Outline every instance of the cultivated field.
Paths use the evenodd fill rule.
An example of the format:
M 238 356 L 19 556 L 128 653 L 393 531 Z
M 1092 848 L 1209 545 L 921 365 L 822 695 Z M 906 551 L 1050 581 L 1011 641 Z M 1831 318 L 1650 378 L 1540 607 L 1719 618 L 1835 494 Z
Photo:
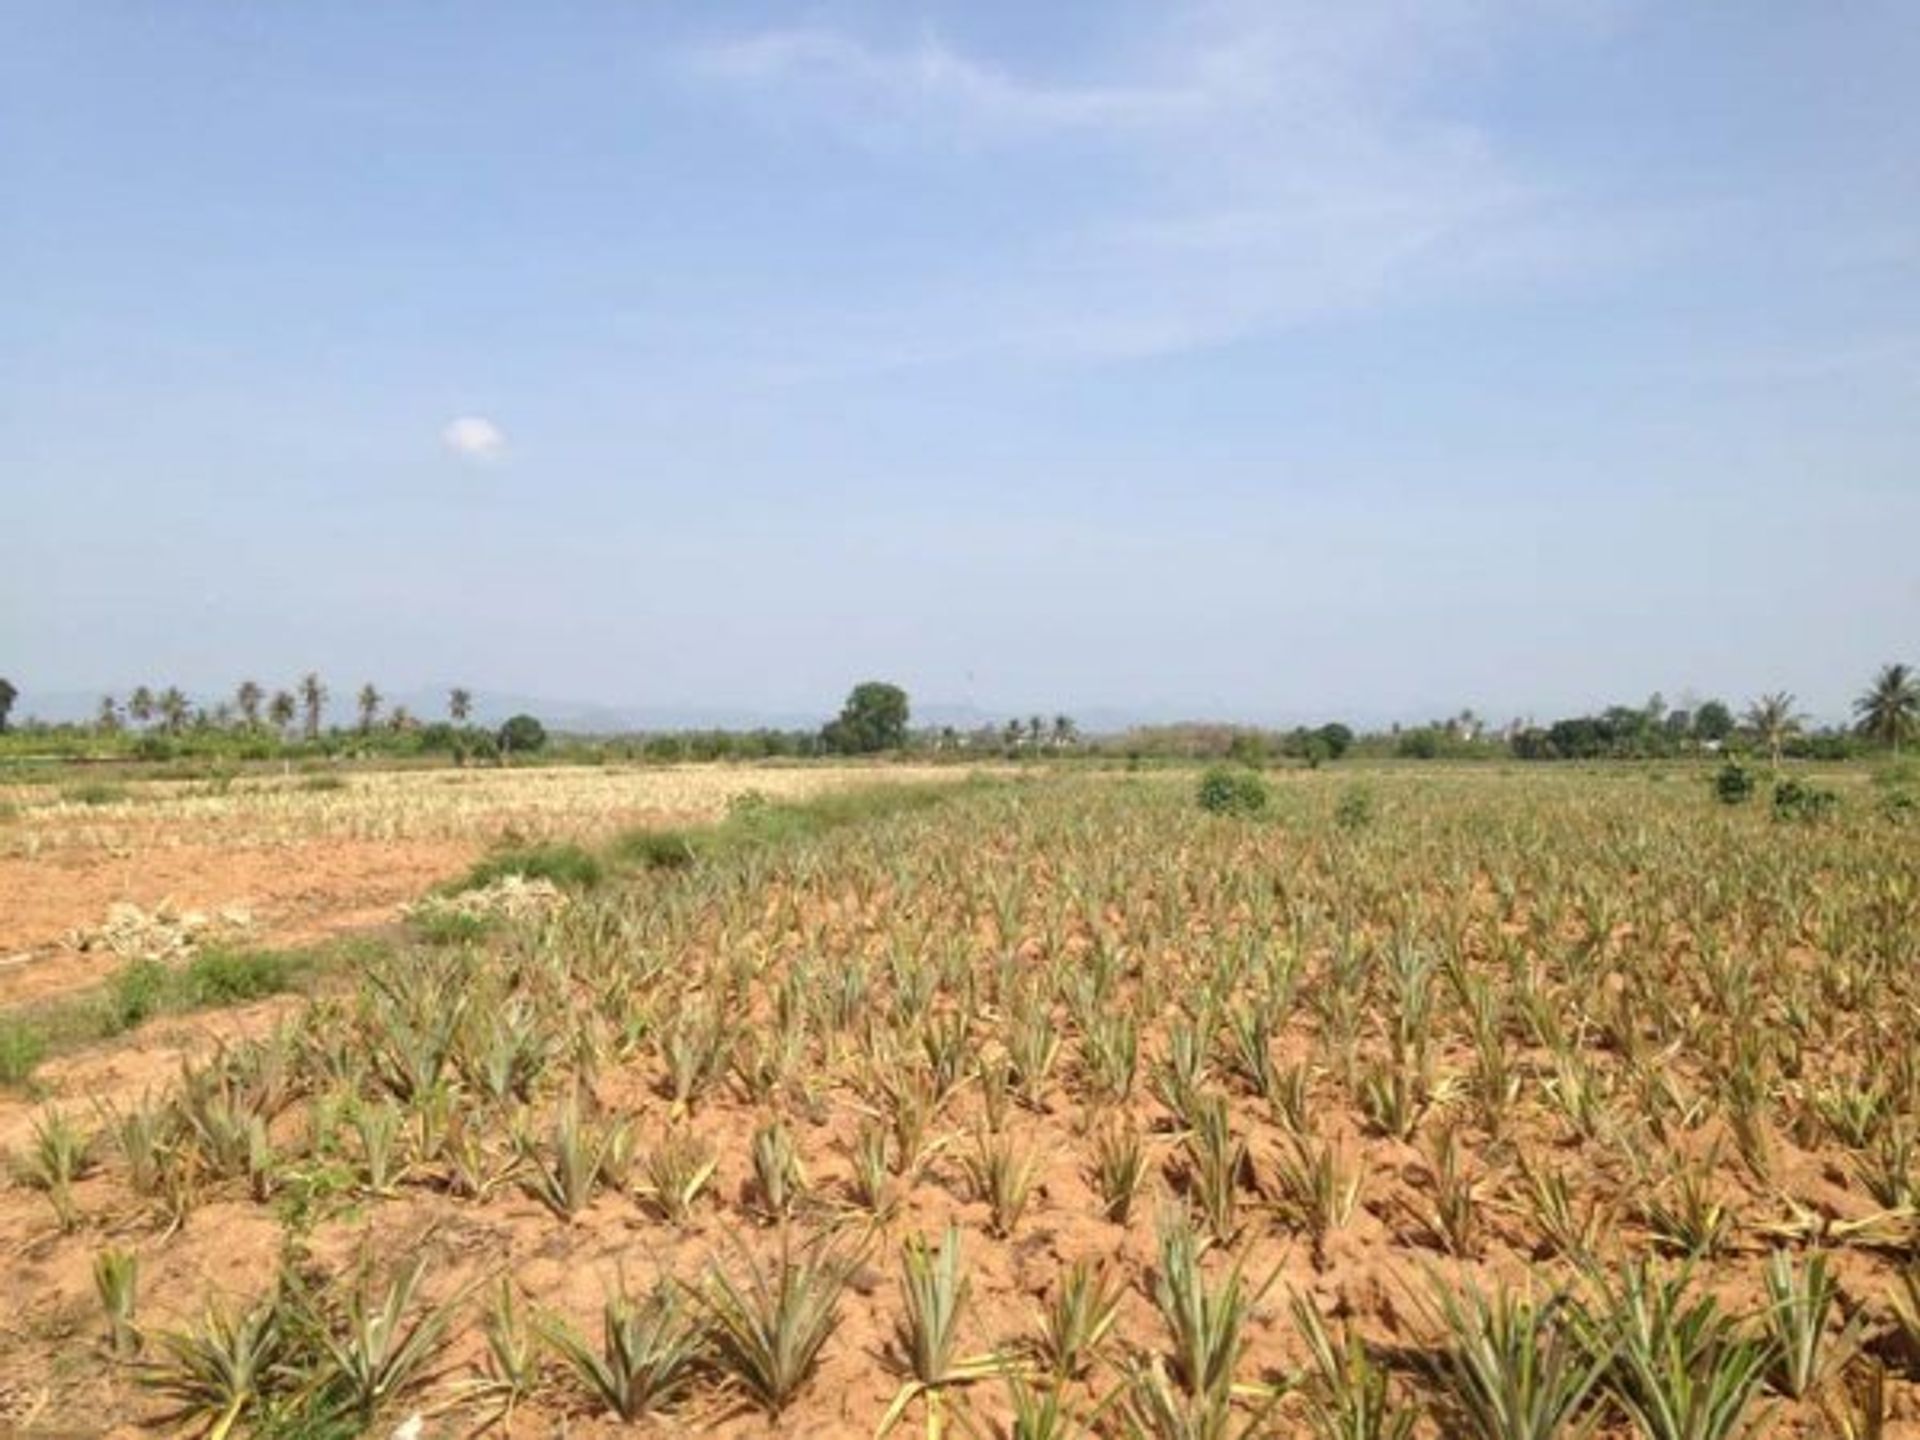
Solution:
M 1690 775 L 1494 769 L 1283 776 L 1262 817 L 1205 816 L 1187 775 L 981 783 L 830 828 L 736 818 L 741 841 L 687 866 L 652 868 L 518 923 L 443 925 L 225 1053 L 201 1057 L 148 1093 L 40 1105 L 0 1202 L 0 1262 L 13 1303 L 0 1334 L 0 1423 L 133 1435 L 182 1423 L 266 1435 L 465 1434 L 489 1422 L 526 1436 L 623 1434 L 623 1414 L 663 1433 L 873 1436 L 877 1431 L 1174 1437 L 1631 1434 L 1713 1440 L 1766 1421 L 1781 1435 L 1913 1435 L 1920 1364 L 1920 827 L 1849 789 L 1836 816 L 1780 823 L 1761 804 L 1724 808 Z M 352 811 L 302 823 L 387 840 L 449 833 L 368 788 L 317 799 Z M 142 805 L 196 807 L 184 796 L 43 825 L 48 851 L 85 851 L 78 826 L 140 826 Z M 310 797 L 270 796 L 232 830 L 269 836 Z M 519 823 L 570 831 L 562 805 Z
M 777 799 L 798 799 L 855 784 L 952 776 L 926 767 L 578 767 L 402 770 L 253 776 L 223 781 L 85 782 L 0 786 L 0 1005 L 57 994 L 98 981 L 118 958 L 108 949 L 76 954 L 75 941 L 104 923 L 116 903 L 244 918 L 249 942 L 282 945 L 390 920 L 395 906 L 461 871 L 493 844 L 561 839 L 592 841 L 630 827 L 700 823 L 721 816 L 731 798 L 751 789 Z

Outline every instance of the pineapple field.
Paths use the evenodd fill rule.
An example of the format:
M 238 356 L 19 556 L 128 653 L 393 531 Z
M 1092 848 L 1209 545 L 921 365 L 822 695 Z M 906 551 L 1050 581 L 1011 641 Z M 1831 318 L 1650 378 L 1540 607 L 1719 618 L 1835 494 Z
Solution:
M 1694 772 L 1487 766 L 1285 771 L 1251 813 L 1207 814 L 1188 772 L 1058 774 L 893 788 L 824 822 L 805 797 L 736 797 L 718 843 L 642 846 L 597 883 L 547 885 L 530 904 L 417 907 L 401 939 L 152 1069 L 114 1064 L 140 1032 L 106 1042 L 81 1083 L 56 1070 L 0 1104 L 11 1153 L 0 1218 L 9 1313 L 0 1329 L 0 1421 L 28 1434 L 921 1436 L 1540 1440 L 1547 1437 L 1920 1434 L 1920 830 L 1859 784 L 1807 817 L 1721 803 Z

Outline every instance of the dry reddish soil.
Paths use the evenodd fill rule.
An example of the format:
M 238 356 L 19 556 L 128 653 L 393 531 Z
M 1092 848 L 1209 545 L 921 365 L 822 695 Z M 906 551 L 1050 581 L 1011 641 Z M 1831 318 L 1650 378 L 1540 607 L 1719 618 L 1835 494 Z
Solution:
M 318 840 L 271 850 L 227 848 L 217 844 L 186 844 L 123 858 L 96 852 L 61 854 L 40 859 L 0 856 L 0 1005 L 24 1004 L 98 982 L 120 961 L 110 949 L 80 951 L 66 943 L 72 931 L 100 924 L 113 904 L 126 901 L 149 911 L 161 905 L 213 913 L 232 906 L 246 910 L 253 920 L 248 939 L 263 944 L 299 943 L 390 919 L 395 907 L 470 864 L 483 848 L 475 842 Z

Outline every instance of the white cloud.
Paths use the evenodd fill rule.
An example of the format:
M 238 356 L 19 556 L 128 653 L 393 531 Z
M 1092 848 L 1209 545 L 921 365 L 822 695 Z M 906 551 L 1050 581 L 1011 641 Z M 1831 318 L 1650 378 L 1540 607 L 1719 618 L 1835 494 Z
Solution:
M 460 416 L 448 423 L 441 432 L 442 444 L 452 453 L 466 459 L 482 463 L 489 463 L 505 457 L 507 441 L 504 432 L 488 418 L 477 416 Z

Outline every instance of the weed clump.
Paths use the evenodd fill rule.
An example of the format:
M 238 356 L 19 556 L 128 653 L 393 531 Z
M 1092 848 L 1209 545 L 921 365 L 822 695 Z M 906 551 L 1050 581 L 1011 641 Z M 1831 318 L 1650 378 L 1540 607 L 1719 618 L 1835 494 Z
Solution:
M 597 887 L 605 876 L 601 862 L 587 850 L 575 844 L 541 844 L 499 850 L 473 866 L 452 889 L 455 893 L 486 888 L 508 876 L 517 876 L 527 880 L 545 880 L 564 889 L 591 889 Z
M 1713 784 L 1715 796 L 1722 804 L 1731 805 L 1744 804 L 1752 798 L 1757 785 L 1751 772 L 1736 759 L 1729 758 L 1716 773 Z
M 1198 785 L 1196 798 L 1201 808 L 1211 814 L 1243 818 L 1260 814 L 1266 809 L 1270 792 L 1265 781 L 1253 771 L 1216 766 L 1205 772 Z
M 1838 807 L 1838 797 L 1834 791 L 1806 784 L 1796 779 L 1785 779 L 1775 784 L 1772 794 L 1772 813 L 1776 821 L 1810 823 L 1828 818 Z

